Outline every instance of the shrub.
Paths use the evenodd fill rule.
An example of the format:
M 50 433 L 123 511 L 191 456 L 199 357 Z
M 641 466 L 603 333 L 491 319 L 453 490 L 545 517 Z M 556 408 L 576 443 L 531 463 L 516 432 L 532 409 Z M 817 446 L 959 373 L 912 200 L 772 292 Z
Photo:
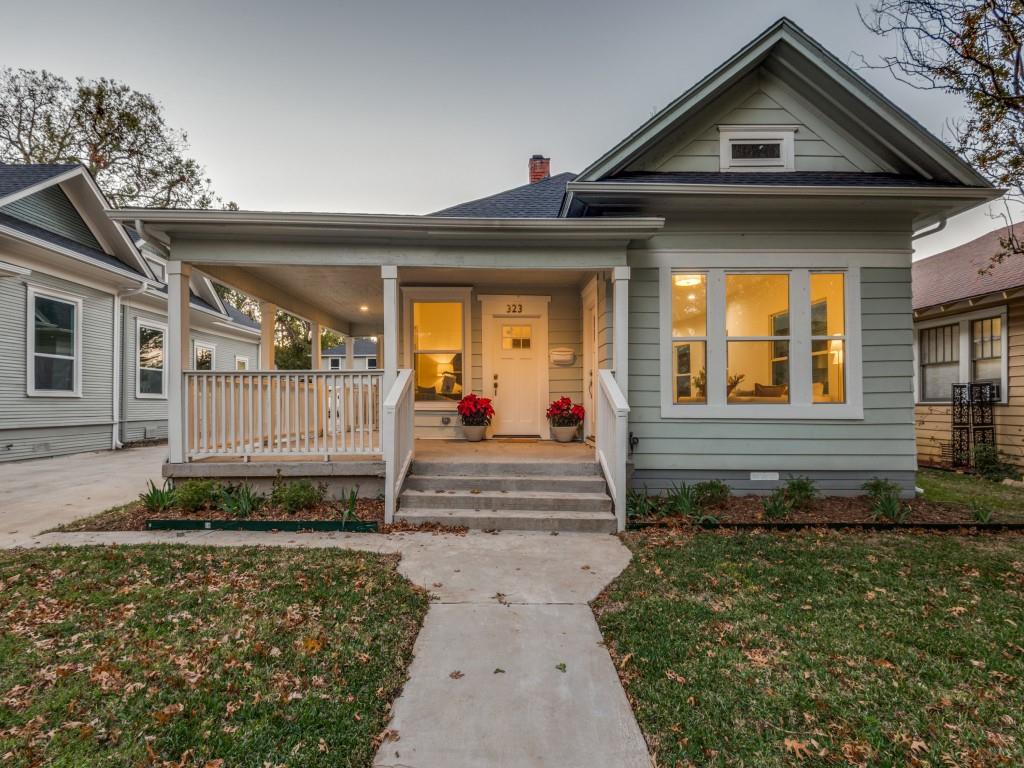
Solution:
M 762 501 L 762 505 L 765 516 L 771 520 L 779 520 L 784 519 L 790 515 L 793 509 L 793 504 L 786 492 L 786 488 L 778 488 Z
M 702 500 L 696 486 L 689 486 L 684 483 L 673 485 L 666 495 L 664 505 L 664 510 L 666 514 L 695 518 L 699 517 L 703 509 Z
M 972 453 L 972 463 L 974 471 L 984 478 L 994 482 L 1000 482 L 1005 479 L 1020 479 L 1021 474 L 1014 466 L 1005 460 L 1005 456 L 993 445 L 982 444 L 974 446 Z
M 813 480 L 806 477 L 796 476 L 790 478 L 786 481 L 783 489 L 786 497 L 793 508 L 800 509 L 807 509 L 819 495 Z
M 991 508 L 980 503 L 975 503 L 971 505 L 971 511 L 975 521 L 983 525 L 987 525 L 991 523 L 993 519 L 993 512 Z
M 697 494 L 702 507 L 717 507 L 726 503 L 730 497 L 731 493 L 729 486 L 724 482 L 720 480 L 703 481 L 694 485 L 694 489 Z
M 901 488 L 894 482 L 876 477 L 862 485 L 862 490 L 864 490 L 872 502 L 877 501 L 880 497 L 892 496 L 898 499 Z
M 323 503 L 325 496 L 325 490 L 323 486 L 314 484 L 307 479 L 279 482 L 274 485 L 270 500 L 273 505 L 279 507 L 289 514 L 294 514 L 298 512 L 314 508 Z
M 218 486 L 213 480 L 203 479 L 189 479 L 175 486 L 174 497 L 176 506 L 185 512 L 196 512 L 216 504 L 218 494 Z
M 641 489 L 630 489 L 627 493 L 626 502 L 627 518 L 645 518 L 655 516 L 659 511 L 659 506 L 658 501 L 648 495 L 646 488 Z
M 266 500 L 265 496 L 255 491 L 249 484 L 244 483 L 239 485 L 231 485 L 222 489 L 219 500 L 220 509 L 233 517 L 245 518 L 253 516 L 261 509 Z
M 162 487 L 158 487 L 150 480 L 148 483 L 148 489 L 144 493 L 140 494 L 139 498 L 144 508 L 151 513 L 163 513 L 170 509 L 175 503 L 175 492 L 171 487 L 169 481 L 165 481 Z

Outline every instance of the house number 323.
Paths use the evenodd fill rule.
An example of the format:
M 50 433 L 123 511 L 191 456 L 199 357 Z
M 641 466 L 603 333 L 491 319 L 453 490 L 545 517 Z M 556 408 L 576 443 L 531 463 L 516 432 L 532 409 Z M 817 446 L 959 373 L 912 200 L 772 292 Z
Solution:
M 507 314 L 519 314 L 523 313 L 523 304 L 507 304 Z

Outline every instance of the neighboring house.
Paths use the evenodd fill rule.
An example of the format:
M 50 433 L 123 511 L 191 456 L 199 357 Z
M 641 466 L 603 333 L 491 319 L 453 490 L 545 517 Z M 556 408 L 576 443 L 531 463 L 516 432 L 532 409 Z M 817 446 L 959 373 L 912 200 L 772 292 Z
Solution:
M 550 486 L 528 480 L 541 471 L 574 476 L 603 475 L 614 512 L 612 527 L 624 527 L 626 482 L 653 492 L 684 482 L 718 479 L 743 492 L 768 492 L 793 475 L 808 476 L 825 493 L 857 493 L 867 478 L 888 478 L 912 495 L 917 464 L 914 428 L 911 256 L 914 234 L 1001 194 L 956 154 L 789 21 L 781 20 L 582 171 L 550 177 L 547 158 L 530 157 L 530 184 L 424 216 L 168 210 L 113 211 L 116 221 L 140 220 L 177 263 L 169 281 L 178 296 L 195 269 L 346 335 L 379 336 L 381 372 L 268 372 L 213 392 L 210 374 L 189 372 L 187 360 L 171 357 L 170 476 L 238 476 L 239 458 L 266 457 L 245 471 L 358 479 L 363 489 L 383 478 L 386 519 L 430 520 L 430 507 L 464 508 L 482 524 L 513 503 L 535 505 L 516 512 L 515 526 L 549 526 L 556 510 L 585 509 L 590 496 L 549 497 Z M 595 443 L 587 465 L 551 463 L 551 447 L 538 448 L 533 465 L 511 460 L 489 471 L 519 478 L 532 495 L 498 498 L 492 476 L 468 487 L 435 475 L 444 468 L 416 460 L 429 438 L 461 438 L 455 404 L 468 391 L 494 398 L 493 436 L 548 438 L 545 407 L 555 396 L 568 395 L 586 406 L 585 435 Z M 170 338 L 180 334 L 189 314 L 171 301 Z M 204 414 L 228 410 L 235 432 Z M 480 451 L 451 441 L 442 452 Z M 436 482 L 448 483 L 443 500 L 431 494 Z
M 378 368 L 378 347 L 377 340 L 373 338 L 355 338 L 352 347 L 352 358 L 350 362 L 347 358 L 347 342 L 321 351 L 323 370 L 370 370 Z
M 993 408 L 996 446 L 1016 464 L 1024 467 L 1024 325 L 1024 257 L 1010 256 L 998 263 L 992 259 L 1003 251 L 1000 240 L 1008 234 L 1004 226 L 963 245 L 913 263 L 913 282 L 916 377 L 915 381 L 917 446 L 919 463 L 948 465 L 952 458 L 952 425 L 951 402 L 953 383 L 990 382 L 999 385 L 999 401 Z M 1016 237 L 1024 237 L 1024 225 L 1014 226 Z
M 131 441 L 166 437 L 167 405 L 165 260 L 145 247 L 141 252 L 130 231 L 105 216 L 106 202 L 87 171 L 79 165 L 0 165 L 0 462 L 116 447 Z M 190 341 L 201 361 L 209 360 L 215 370 L 235 370 L 237 365 L 257 365 L 259 330 L 255 323 L 224 308 L 210 281 L 197 273 L 192 281 Z

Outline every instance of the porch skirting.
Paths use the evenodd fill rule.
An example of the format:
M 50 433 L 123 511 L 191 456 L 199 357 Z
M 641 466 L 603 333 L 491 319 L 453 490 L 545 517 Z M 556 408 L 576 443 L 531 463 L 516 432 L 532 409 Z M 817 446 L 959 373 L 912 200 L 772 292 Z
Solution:
M 325 485 L 329 495 L 337 496 L 358 485 L 360 497 L 374 497 L 384 491 L 385 466 L 383 460 L 363 460 L 325 461 L 311 456 L 310 460 L 289 461 L 269 460 L 247 462 L 222 460 L 164 464 L 162 474 L 173 481 L 181 481 L 191 479 L 213 479 L 223 483 L 247 483 L 261 491 L 269 491 L 277 477 L 287 480 L 304 479 Z
M 894 482 L 899 485 L 905 498 L 913 498 L 916 472 L 903 470 L 855 471 L 840 470 L 832 471 L 779 471 L 779 480 L 752 480 L 750 471 L 734 470 L 634 469 L 630 466 L 631 472 L 629 485 L 633 489 L 645 489 L 651 495 L 662 493 L 681 483 L 691 484 L 711 480 L 720 480 L 726 483 L 735 495 L 767 495 L 791 477 L 807 477 L 813 480 L 819 492 L 824 495 L 839 496 L 855 496 L 863 494 L 862 486 L 866 481 L 876 477 Z

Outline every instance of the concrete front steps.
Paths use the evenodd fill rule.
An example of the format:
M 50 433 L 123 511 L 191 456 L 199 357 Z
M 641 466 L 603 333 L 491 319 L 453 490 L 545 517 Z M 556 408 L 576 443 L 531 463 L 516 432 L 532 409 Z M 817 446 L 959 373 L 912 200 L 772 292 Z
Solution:
M 604 479 L 596 462 L 566 461 L 465 462 L 414 461 L 404 486 L 395 520 L 412 524 L 433 523 L 483 530 L 522 530 L 615 533 L 616 523 Z

